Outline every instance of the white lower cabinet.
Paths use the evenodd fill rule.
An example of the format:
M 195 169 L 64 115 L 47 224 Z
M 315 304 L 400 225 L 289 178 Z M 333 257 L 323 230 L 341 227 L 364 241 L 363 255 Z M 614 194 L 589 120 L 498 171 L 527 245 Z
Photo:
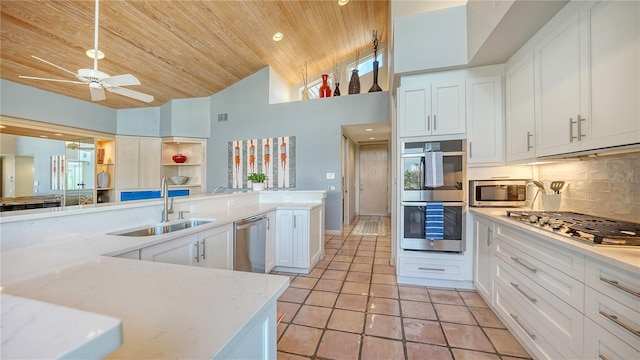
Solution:
M 233 270 L 233 228 L 231 224 L 222 226 L 158 244 L 140 249 L 140 259 L 143 260 L 175 264 L 188 265 Z
M 474 284 L 478 292 L 484 299 L 490 305 L 493 301 L 492 297 L 493 291 L 494 266 L 495 262 L 494 257 L 494 246 L 493 228 L 494 224 L 491 220 L 483 217 L 474 215 L 474 239 Z
M 487 256 L 487 239 L 490 233 L 487 229 L 493 227 L 495 244 L 494 269 L 490 279 L 493 283 L 493 302 L 490 306 L 509 329 L 535 359 L 640 359 L 640 281 L 636 269 L 613 265 L 562 246 L 553 238 L 509 224 L 474 214 L 474 259 L 478 263 Z M 487 278 L 482 267 L 475 265 L 474 282 L 479 293 L 485 296 Z
M 322 223 L 320 206 L 310 210 L 306 209 L 293 210 L 285 209 L 276 211 L 276 251 L 275 258 L 277 269 L 308 273 L 322 255 L 322 237 L 320 227 Z
M 435 252 L 430 253 L 424 252 L 417 255 L 408 255 L 398 256 L 397 272 L 399 277 L 416 278 L 420 278 L 434 280 L 459 281 L 463 281 L 467 280 L 466 275 L 466 271 L 467 267 L 465 259 L 463 255 L 455 254 L 446 254 Z

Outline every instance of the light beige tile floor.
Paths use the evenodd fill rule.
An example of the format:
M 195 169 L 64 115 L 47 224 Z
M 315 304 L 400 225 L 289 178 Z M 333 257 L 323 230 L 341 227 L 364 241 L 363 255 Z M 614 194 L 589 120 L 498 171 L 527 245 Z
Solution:
M 339 236 L 325 236 L 325 258 L 307 275 L 290 274 L 292 284 L 278 300 L 278 312 L 287 314 L 278 326 L 278 359 L 349 359 L 360 360 L 381 359 L 385 360 L 444 359 L 526 359 L 530 357 L 475 291 L 400 285 L 396 283 L 395 268 L 389 265 L 391 242 L 389 236 L 367 236 L 351 235 L 352 225 Z M 391 231 L 389 218 L 380 219 L 384 221 L 388 235 Z

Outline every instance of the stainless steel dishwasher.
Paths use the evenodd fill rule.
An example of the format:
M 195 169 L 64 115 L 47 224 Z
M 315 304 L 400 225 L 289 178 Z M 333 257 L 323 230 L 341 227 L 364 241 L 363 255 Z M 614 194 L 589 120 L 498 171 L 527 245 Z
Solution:
M 261 273 L 265 273 L 265 265 L 266 231 L 267 217 L 264 213 L 250 218 L 244 219 L 235 223 L 234 230 L 234 270 Z

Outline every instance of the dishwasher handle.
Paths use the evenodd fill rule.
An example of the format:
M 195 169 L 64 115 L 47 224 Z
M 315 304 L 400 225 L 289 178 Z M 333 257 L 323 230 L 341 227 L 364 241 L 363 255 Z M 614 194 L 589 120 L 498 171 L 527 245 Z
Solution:
M 260 215 L 253 217 L 241 220 L 235 223 L 236 229 L 236 230 L 240 230 L 248 228 L 252 226 L 257 223 L 265 221 L 267 218 L 267 216 L 263 214 L 264 215 Z

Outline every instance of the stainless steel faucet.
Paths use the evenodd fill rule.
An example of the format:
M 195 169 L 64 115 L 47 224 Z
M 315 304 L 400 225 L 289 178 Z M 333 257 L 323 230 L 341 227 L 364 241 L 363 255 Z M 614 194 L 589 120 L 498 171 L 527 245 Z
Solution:
M 226 188 L 223 186 L 218 186 L 214 188 L 211 194 L 215 194 L 219 191 L 223 190 Z
M 162 214 L 162 222 L 169 222 L 168 215 L 173 213 L 174 212 L 173 207 L 173 198 L 171 198 L 171 204 L 169 207 L 168 185 L 167 179 L 166 176 L 162 178 L 161 187 L 161 196 L 163 197 L 164 203 L 164 208 Z

